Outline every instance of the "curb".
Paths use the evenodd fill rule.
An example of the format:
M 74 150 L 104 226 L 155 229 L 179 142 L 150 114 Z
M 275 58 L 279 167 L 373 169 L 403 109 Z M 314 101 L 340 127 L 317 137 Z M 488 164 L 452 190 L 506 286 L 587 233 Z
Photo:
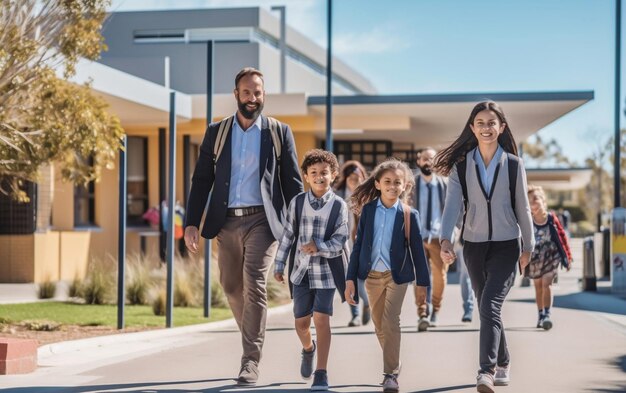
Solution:
M 214 330 L 237 325 L 233 317 L 229 319 L 201 324 L 139 332 L 123 333 L 54 343 L 42 346 L 38 348 L 38 357 L 40 361 L 49 359 L 57 355 L 101 347 L 110 346 L 113 344 L 130 343 L 141 341 L 154 341 L 165 338 L 173 338 L 191 333 Z M 292 307 L 291 303 L 268 309 L 268 316 L 279 314 L 289 311 Z

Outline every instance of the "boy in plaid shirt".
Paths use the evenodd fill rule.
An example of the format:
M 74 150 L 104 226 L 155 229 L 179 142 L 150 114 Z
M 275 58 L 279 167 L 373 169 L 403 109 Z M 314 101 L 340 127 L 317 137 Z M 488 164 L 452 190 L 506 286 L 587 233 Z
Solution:
M 328 390 L 327 365 L 331 336 L 329 319 L 333 311 L 334 291 L 338 290 L 344 301 L 345 271 L 347 263 L 346 243 L 349 235 L 348 224 L 348 209 L 346 203 L 332 191 L 331 186 L 338 173 L 339 165 L 334 154 L 316 148 L 306 153 L 301 167 L 305 180 L 311 189 L 293 198 L 290 204 L 284 231 L 275 261 L 274 279 L 284 283 L 284 272 L 287 259 L 289 258 L 289 282 L 294 304 L 295 328 L 303 347 L 302 353 L 301 376 L 307 380 L 313 373 L 313 361 L 317 351 L 317 365 L 311 390 L 315 391 Z M 317 338 L 317 343 L 312 339 L 310 329 L 311 317 L 315 325 Z

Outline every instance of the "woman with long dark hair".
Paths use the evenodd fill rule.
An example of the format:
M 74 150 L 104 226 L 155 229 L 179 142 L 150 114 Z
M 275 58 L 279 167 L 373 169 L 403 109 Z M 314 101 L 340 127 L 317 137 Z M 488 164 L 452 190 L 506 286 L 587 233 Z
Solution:
M 464 210 L 462 237 L 464 242 L 463 255 L 476 297 L 480 316 L 480 346 L 479 357 L 480 367 L 477 378 L 477 391 L 485 393 L 494 393 L 494 385 L 507 385 L 510 380 L 510 358 L 501 317 L 501 308 L 506 296 L 514 283 L 518 261 L 522 269 L 528 265 L 535 241 L 527 193 L 526 174 L 522 161 L 518 158 L 516 144 L 503 111 L 494 101 L 484 101 L 474 107 L 460 136 L 452 144 L 437 155 L 434 168 L 441 174 L 449 176 L 448 188 L 442 221 L 441 242 L 441 258 L 449 263 L 456 259 L 452 241 L 453 231 L 460 213 Z

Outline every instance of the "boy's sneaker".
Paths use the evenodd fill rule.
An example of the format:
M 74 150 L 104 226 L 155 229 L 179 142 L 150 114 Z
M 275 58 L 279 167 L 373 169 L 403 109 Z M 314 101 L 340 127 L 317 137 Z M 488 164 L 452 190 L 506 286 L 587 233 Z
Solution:
M 314 377 L 312 385 L 310 390 L 313 391 L 327 391 L 329 387 L 328 382 L 327 370 L 316 370 L 314 374 Z
M 364 306 L 362 312 L 362 325 L 367 325 L 369 322 L 371 318 L 371 314 L 370 307 L 368 306 Z
M 361 322 L 359 316 L 357 315 L 358 316 L 353 316 L 348 325 L 349 327 L 353 327 L 360 326 L 361 324 Z
M 259 375 L 258 366 L 255 362 L 251 360 L 247 360 L 242 364 L 237 381 L 237 386 L 244 387 L 250 387 L 255 386 L 258 380 Z
M 433 311 L 430 317 L 429 327 L 437 327 L 438 319 L 438 313 L 437 311 Z
M 536 328 L 541 328 L 542 326 L 543 320 L 545 319 L 545 315 L 544 314 L 540 314 L 538 318 L 538 319 L 537 323 Z
M 510 380 L 510 364 L 506 366 L 496 366 L 496 370 L 494 380 L 494 385 L 497 386 L 506 386 L 509 384 Z
M 419 318 L 417 328 L 418 332 L 420 332 L 427 331 L 427 330 L 430 325 L 428 317 L 424 316 L 423 316 Z
M 462 322 L 465 323 L 471 323 L 472 321 L 472 311 L 465 311 L 462 317 Z
M 483 393 L 495 393 L 494 382 L 494 376 L 488 373 L 479 373 L 477 377 L 477 382 L 476 387 L 478 392 Z
M 541 326 L 544 330 L 550 330 L 553 326 L 553 324 L 550 318 L 550 316 L 548 313 L 543 319 Z
M 313 365 L 315 357 L 316 349 L 316 342 L 312 340 L 313 344 L 313 348 L 311 351 L 307 351 L 304 349 L 302 349 L 301 360 L 301 376 L 305 379 L 309 379 L 313 372 Z
M 397 376 L 394 374 L 384 374 L 384 378 L 382 383 L 383 391 L 385 393 L 397 393 L 399 390 L 399 385 L 397 380 Z

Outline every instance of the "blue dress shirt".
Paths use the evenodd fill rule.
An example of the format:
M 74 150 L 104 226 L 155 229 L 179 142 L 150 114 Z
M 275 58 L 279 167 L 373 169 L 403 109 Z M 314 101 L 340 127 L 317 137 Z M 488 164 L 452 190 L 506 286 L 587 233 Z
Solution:
M 386 208 L 379 197 L 376 210 L 374 224 L 374 233 L 372 253 L 372 270 L 383 272 L 391 269 L 390 253 L 393 228 L 398 207 L 400 202 L 398 199 L 391 208 Z
M 256 206 L 263 205 L 260 186 L 260 177 L 259 172 L 261 141 L 261 116 L 258 116 L 253 125 L 244 131 L 239 124 L 235 114 L 232 129 L 232 137 L 231 146 L 232 156 L 228 208 Z
M 501 156 L 503 152 L 502 148 L 498 143 L 498 147 L 492 159 L 487 167 L 485 165 L 481 155 L 478 148 L 474 151 L 474 159 L 478 166 L 479 173 L 480 177 L 483 187 L 487 194 L 490 194 L 491 187 L 495 173 L 495 170 L 500 161 Z

